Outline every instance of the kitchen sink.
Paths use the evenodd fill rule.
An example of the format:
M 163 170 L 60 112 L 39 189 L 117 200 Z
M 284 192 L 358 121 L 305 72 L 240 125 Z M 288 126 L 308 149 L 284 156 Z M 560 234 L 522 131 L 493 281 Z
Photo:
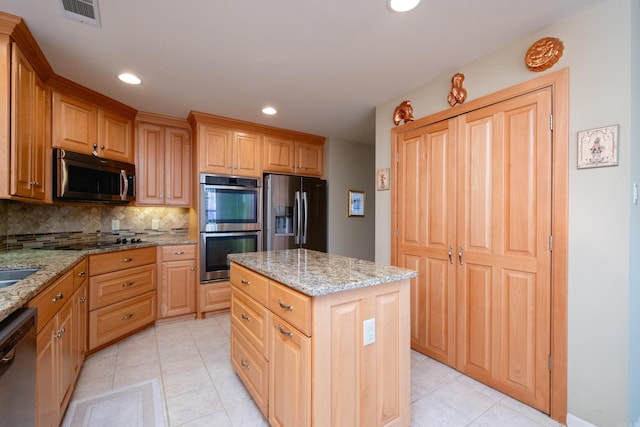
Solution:
M 23 269 L 0 270 L 0 288 L 8 287 L 24 279 L 39 270 L 36 268 L 21 268 Z

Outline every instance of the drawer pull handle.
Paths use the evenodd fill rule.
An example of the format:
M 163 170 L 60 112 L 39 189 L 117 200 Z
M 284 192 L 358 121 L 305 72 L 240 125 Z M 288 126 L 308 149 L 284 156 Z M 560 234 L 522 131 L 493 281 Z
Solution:
M 243 313 L 241 313 L 241 318 L 244 320 L 249 321 L 250 319 L 251 318 Z
M 289 337 L 293 337 L 293 333 L 289 331 L 286 331 L 282 325 L 280 324 L 279 323 L 278 328 L 281 334 Z
M 54 338 L 57 339 L 61 339 L 65 332 L 65 328 L 62 328 L 54 334 Z
M 127 320 L 131 318 L 136 314 L 134 313 L 128 313 L 130 314 L 125 314 L 127 315 L 122 316 L 121 320 Z
M 244 359 L 241 359 L 240 364 L 241 362 L 241 366 L 247 369 L 250 369 L 251 367 L 251 365 L 247 363 Z
M 241 283 L 245 285 L 250 285 L 251 283 L 251 282 L 244 279 L 241 279 Z
M 83 277 L 81 276 L 85 276 L 86 273 L 83 271 L 82 271 L 78 273 L 78 276 Z
M 135 282 L 136 281 L 130 281 L 132 282 L 124 283 L 120 286 L 124 287 L 128 287 L 132 286 Z
M 175 254 L 173 255 L 182 255 L 186 252 L 182 251 L 178 251 L 173 253 Z
M 132 257 L 130 258 L 124 258 L 119 261 L 123 262 L 130 262 L 134 260 L 134 258 Z
M 58 293 L 57 295 L 52 298 L 52 302 L 57 302 L 59 300 L 64 298 L 64 295 L 62 293 Z
M 291 305 L 286 305 L 283 301 L 279 299 L 278 302 L 279 306 L 283 309 L 290 311 L 293 311 L 294 307 Z

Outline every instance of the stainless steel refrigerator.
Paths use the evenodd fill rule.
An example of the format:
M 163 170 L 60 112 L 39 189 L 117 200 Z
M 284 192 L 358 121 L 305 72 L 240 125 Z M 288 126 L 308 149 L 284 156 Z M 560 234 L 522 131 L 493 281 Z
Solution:
M 263 250 L 274 250 L 296 248 L 303 248 L 325 252 L 327 248 L 327 184 L 325 180 L 317 178 L 275 174 L 266 174 L 263 183 L 264 195 Z

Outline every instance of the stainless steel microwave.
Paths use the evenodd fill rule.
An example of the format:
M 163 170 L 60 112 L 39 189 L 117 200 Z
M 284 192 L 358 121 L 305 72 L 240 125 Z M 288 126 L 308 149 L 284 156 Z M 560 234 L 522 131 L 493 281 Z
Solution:
M 53 154 L 53 177 L 54 181 L 53 190 L 53 199 L 58 200 L 93 202 L 120 203 L 125 204 L 135 200 L 135 165 L 56 148 Z

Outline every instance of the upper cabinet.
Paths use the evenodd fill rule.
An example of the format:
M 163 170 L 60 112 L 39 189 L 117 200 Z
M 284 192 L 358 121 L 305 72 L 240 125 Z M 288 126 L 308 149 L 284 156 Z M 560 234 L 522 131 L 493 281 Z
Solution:
M 324 137 L 270 127 L 248 122 L 196 112 L 191 112 L 188 119 L 195 136 L 194 141 L 196 146 L 198 173 L 207 173 L 256 177 L 261 177 L 263 172 L 274 172 L 318 176 L 323 176 L 323 155 Z
M 44 84 L 53 72 L 25 24 L 20 18 L 0 12 L 0 103 L 4 106 L 0 108 L 0 198 L 28 201 L 46 202 L 51 201 L 51 162 L 49 150 L 50 144 L 50 92 Z
M 136 205 L 191 207 L 192 170 L 192 148 L 190 131 L 186 121 L 145 113 L 139 113 L 137 121 L 136 160 L 136 179 L 137 183 L 136 200 Z
M 125 115 L 106 109 L 88 101 L 56 91 L 53 95 L 52 122 L 52 146 L 78 152 L 130 163 L 134 163 L 133 130 L 133 120 Z
M 264 143 L 263 171 L 305 175 L 319 176 L 323 176 L 323 152 L 324 146 L 323 142 L 311 141 L 296 141 L 273 136 L 265 136 Z

